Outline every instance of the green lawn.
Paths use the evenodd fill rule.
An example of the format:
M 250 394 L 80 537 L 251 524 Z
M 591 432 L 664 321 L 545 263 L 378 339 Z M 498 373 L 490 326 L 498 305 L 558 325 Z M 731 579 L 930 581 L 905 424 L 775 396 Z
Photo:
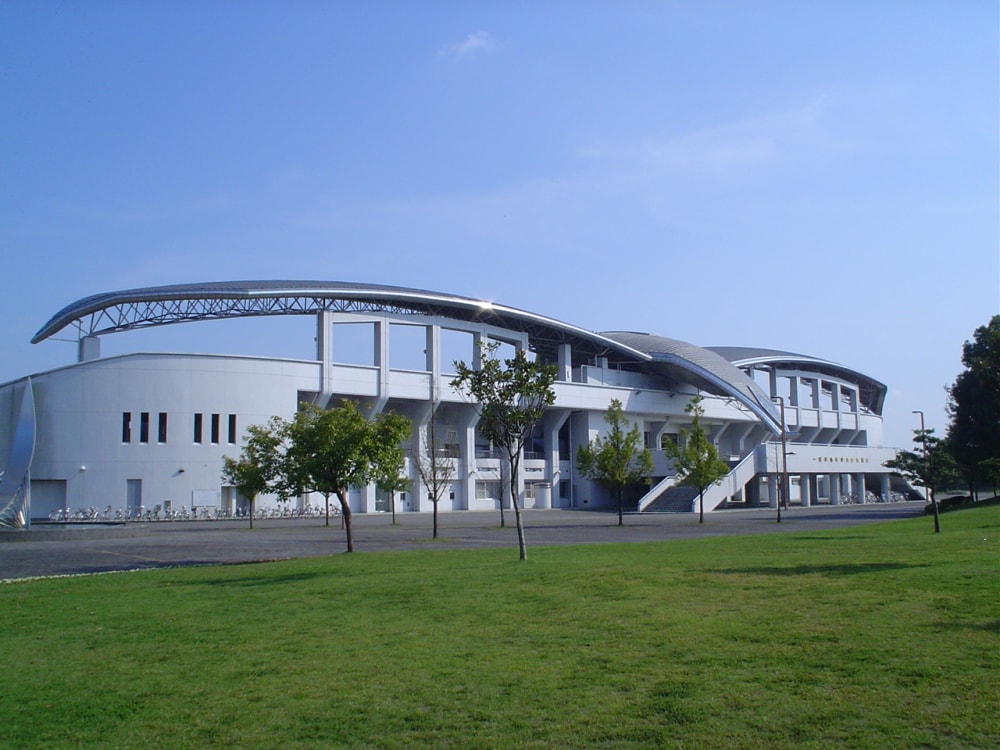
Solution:
M 0 584 L 0 747 L 230 748 L 837 748 L 995 748 L 1000 746 L 1000 506 L 949 513 L 943 534 L 934 535 L 929 518 L 821 532 L 721 538 L 647 544 L 533 548 L 523 564 L 512 549 L 361 554 L 266 564 L 178 569 Z

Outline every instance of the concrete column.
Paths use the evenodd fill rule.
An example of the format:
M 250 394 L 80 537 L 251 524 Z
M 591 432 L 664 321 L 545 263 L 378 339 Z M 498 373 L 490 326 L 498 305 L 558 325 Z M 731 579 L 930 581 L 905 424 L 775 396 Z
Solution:
M 799 376 L 791 376 L 789 379 L 789 405 L 797 407 L 799 404 L 799 397 L 798 393 L 799 389 Z
M 881 502 L 891 502 L 891 492 L 890 475 L 886 474 L 882 474 L 880 477 L 880 486 Z
M 475 430 L 480 417 L 472 405 L 462 407 L 462 419 L 458 422 L 457 426 L 460 431 L 460 449 L 462 460 L 459 465 L 455 483 L 461 487 L 466 503 L 466 508 L 470 508 L 474 504 L 477 475 L 477 463 L 475 455 Z
M 319 385 L 320 394 L 329 394 L 333 392 L 332 375 L 332 312 L 324 310 L 317 312 L 316 347 L 316 359 L 321 362 L 321 381 Z M 326 398 L 321 400 L 325 404 Z
M 818 504 L 820 495 L 819 490 L 819 477 L 815 474 L 809 474 L 805 476 L 808 481 L 809 495 L 813 504 Z
M 799 477 L 800 482 L 799 483 L 801 503 L 802 507 L 805 508 L 811 507 L 812 489 L 810 485 L 811 481 L 813 475 L 807 474 L 800 474 Z
M 557 346 L 558 366 L 558 374 L 557 379 L 561 381 L 568 382 L 572 382 L 572 349 L 570 344 L 560 344 Z
M 775 509 L 778 507 L 778 500 L 779 496 L 778 487 L 780 475 L 770 473 L 767 475 L 768 481 L 768 507 Z
M 436 325 L 425 326 L 425 368 L 430 374 L 430 401 L 437 403 L 440 399 L 440 377 L 441 373 L 440 350 L 440 327 Z
M 360 511 L 362 513 L 374 513 L 376 506 L 376 487 L 372 484 L 361 489 L 360 494 L 360 502 L 361 506 Z
M 858 503 L 862 504 L 866 503 L 866 487 L 865 476 L 862 472 L 854 475 L 854 491 L 856 495 Z
M 559 457 L 559 432 L 572 412 L 568 410 L 552 410 L 546 412 L 543 417 L 542 422 L 544 433 L 544 444 L 546 459 L 546 479 L 551 485 L 552 489 L 551 500 L 554 508 L 559 503 L 558 489 L 559 483 L 562 478 Z
M 78 340 L 78 362 L 88 361 L 100 358 L 100 339 L 96 336 L 85 336 Z
M 831 505 L 837 506 L 841 504 L 841 484 L 840 480 L 841 478 L 839 474 L 829 474 L 830 493 Z

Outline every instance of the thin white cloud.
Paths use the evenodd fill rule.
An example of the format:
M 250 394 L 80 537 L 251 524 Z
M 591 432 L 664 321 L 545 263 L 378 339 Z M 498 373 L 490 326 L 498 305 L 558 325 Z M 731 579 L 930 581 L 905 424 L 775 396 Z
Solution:
M 722 168 L 746 166 L 773 161 L 795 145 L 818 140 L 820 123 L 829 103 L 829 97 L 823 95 L 799 108 L 666 138 L 656 137 L 644 140 L 641 148 L 647 157 L 679 166 L 704 166 Z
M 441 49 L 440 56 L 461 59 L 468 59 L 495 51 L 497 47 L 496 43 L 488 32 L 481 31 L 468 34 L 463 41 L 447 45 Z
M 824 121 L 830 105 L 830 96 L 821 95 L 799 107 L 733 122 L 720 124 L 686 132 L 659 132 L 631 144 L 590 145 L 578 151 L 580 158 L 623 164 L 638 162 L 647 167 L 687 168 L 726 170 L 764 165 L 786 158 L 805 144 L 813 149 L 837 147 L 826 134 Z

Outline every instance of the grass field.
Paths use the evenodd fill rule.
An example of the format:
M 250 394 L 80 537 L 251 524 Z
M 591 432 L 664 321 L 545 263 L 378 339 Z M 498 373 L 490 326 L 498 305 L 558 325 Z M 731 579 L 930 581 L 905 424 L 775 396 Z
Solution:
M 816 533 L 717 538 L 646 544 L 536 548 L 522 564 L 506 550 L 361 554 L 253 565 L 177 569 L 12 583 L 0 586 L 0 746 L 19 748 L 404 748 L 995 748 L 1000 746 L 1000 506 L 950 513 L 944 534 L 934 535 L 926 518 Z

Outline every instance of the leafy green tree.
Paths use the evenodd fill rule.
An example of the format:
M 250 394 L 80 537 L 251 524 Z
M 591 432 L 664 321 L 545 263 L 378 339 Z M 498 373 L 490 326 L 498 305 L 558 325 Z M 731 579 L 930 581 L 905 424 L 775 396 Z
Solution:
M 517 489 L 520 457 L 534 425 L 542 417 L 545 407 L 555 403 L 553 386 L 558 372 L 557 366 L 529 359 L 523 350 L 518 350 L 512 358 L 498 359 L 496 353 L 499 343 L 491 342 L 482 346 L 482 359 L 479 368 L 471 368 L 461 361 L 455 362 L 457 375 L 451 382 L 452 387 L 468 396 L 477 404 L 480 433 L 503 451 L 508 468 L 507 477 L 509 493 L 515 512 L 520 560 L 526 560 L 526 545 Z
M 227 456 L 223 458 L 222 480 L 238 489 L 239 493 L 248 499 L 250 506 L 250 529 L 253 525 L 256 497 L 260 494 L 271 491 L 280 492 L 285 451 L 284 438 L 285 422 L 275 416 L 265 425 L 252 425 L 247 428 L 245 443 L 238 460 Z
M 438 504 L 453 481 L 455 473 L 453 461 L 447 450 L 446 446 L 442 445 L 437 434 L 437 420 L 436 416 L 437 404 L 433 402 L 431 415 L 427 426 L 423 430 L 424 443 L 413 452 L 414 464 L 422 485 L 427 489 L 428 497 L 433 507 L 433 538 L 438 538 Z
M 977 475 L 983 462 L 1000 458 L 1000 315 L 994 315 L 988 325 L 976 329 L 972 340 L 963 344 L 962 362 L 966 369 L 960 373 L 949 390 L 948 412 L 950 420 L 946 439 L 951 453 L 969 484 L 970 496 L 975 497 Z
M 701 404 L 702 400 L 701 396 L 696 396 L 685 406 L 685 411 L 691 418 L 691 429 L 681 429 L 678 443 L 667 442 L 664 447 L 667 456 L 673 460 L 674 467 L 681 476 L 681 483 L 698 489 L 699 497 L 699 523 L 704 523 L 704 492 L 711 486 L 720 482 L 729 472 L 729 467 L 719 456 L 716 448 L 709 439 L 706 431 L 701 425 L 704 409 Z
M 901 450 L 897 452 L 896 457 L 884 463 L 884 467 L 892 469 L 901 475 L 909 482 L 925 488 L 931 503 L 934 519 L 935 534 L 940 532 L 939 510 L 935 495 L 935 490 L 944 487 L 955 479 L 956 469 L 954 460 L 945 441 L 933 435 L 934 429 L 915 429 L 914 434 L 914 444 L 920 447 L 920 453 Z
M 391 413 L 380 414 L 373 423 L 366 420 L 354 402 L 345 399 L 339 407 L 324 409 L 306 403 L 288 425 L 287 483 L 301 491 L 314 491 L 324 495 L 329 525 L 329 497 L 334 494 L 338 498 L 347 540 L 347 552 L 354 552 L 352 518 L 349 502 L 349 489 L 366 485 L 377 477 L 387 475 L 392 471 L 387 467 L 396 457 L 388 447 L 399 444 L 409 430 L 409 421 Z
M 611 490 L 617 498 L 618 508 L 618 525 L 623 526 L 623 497 L 627 488 L 641 482 L 648 483 L 654 467 L 650 451 L 643 446 L 643 437 L 638 425 L 634 423 L 628 428 L 629 420 L 625 417 L 622 402 L 613 398 L 605 414 L 605 420 L 610 428 L 605 438 L 596 437 L 588 445 L 579 447 L 577 454 L 577 467 L 583 477 L 597 481 Z

